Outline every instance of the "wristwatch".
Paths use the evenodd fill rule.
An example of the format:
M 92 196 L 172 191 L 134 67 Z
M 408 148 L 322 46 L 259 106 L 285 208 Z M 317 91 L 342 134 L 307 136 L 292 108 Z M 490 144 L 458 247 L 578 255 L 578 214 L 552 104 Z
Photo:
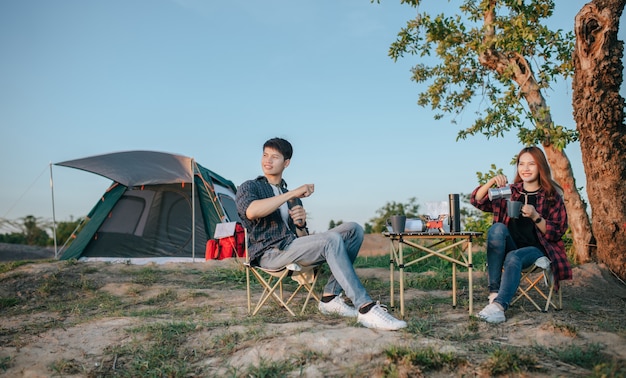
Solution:
M 543 219 L 541 216 L 537 218 L 534 222 L 535 224 L 539 224 Z

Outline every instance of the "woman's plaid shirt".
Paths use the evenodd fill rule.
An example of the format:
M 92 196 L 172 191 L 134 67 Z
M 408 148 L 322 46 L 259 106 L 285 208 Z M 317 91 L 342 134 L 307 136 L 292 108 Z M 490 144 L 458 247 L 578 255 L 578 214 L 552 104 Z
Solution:
M 567 280 L 572 278 L 572 269 L 566 255 L 564 243 L 562 239 L 568 227 L 567 215 L 564 203 L 562 198 L 559 194 L 553 199 L 548 199 L 545 190 L 540 189 L 537 195 L 537 201 L 536 210 L 545 220 L 546 226 L 546 230 L 545 234 L 536 229 L 537 237 L 547 253 L 550 260 L 556 283 L 561 280 Z M 472 193 L 470 197 L 470 203 L 480 210 L 493 213 L 493 219 L 494 223 L 499 222 L 507 225 L 510 219 L 507 214 L 507 200 L 503 198 L 492 201 L 486 195 L 480 202 L 475 199 L 476 193 L 480 187 L 479 185 Z M 524 202 L 522 192 L 523 182 L 511 184 L 511 200 Z

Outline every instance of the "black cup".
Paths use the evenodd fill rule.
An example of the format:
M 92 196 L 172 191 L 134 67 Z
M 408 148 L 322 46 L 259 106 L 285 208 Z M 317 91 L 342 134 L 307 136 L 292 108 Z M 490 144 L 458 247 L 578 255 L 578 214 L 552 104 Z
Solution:
M 298 198 L 294 198 L 287 201 L 288 208 L 291 209 L 296 206 L 302 206 L 302 201 Z M 294 224 L 301 227 L 304 223 L 302 219 L 296 219 L 295 221 L 294 219 Z

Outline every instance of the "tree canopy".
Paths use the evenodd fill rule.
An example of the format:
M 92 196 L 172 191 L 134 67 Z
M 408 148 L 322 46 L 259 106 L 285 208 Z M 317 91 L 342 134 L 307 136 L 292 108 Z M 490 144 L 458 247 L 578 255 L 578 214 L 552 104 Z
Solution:
M 396 60 L 408 54 L 419 58 L 412 70 L 412 80 L 429 85 L 419 94 L 418 105 L 435 110 L 435 118 L 440 119 L 447 113 L 455 117 L 468 110 L 474 112 L 475 117 L 472 125 L 459 130 L 457 140 L 481 133 L 488 138 L 505 136 L 509 132 L 516 132 L 520 143 L 527 145 L 541 145 L 544 149 L 555 180 L 561 185 L 573 235 L 575 254 L 579 262 L 589 260 L 591 229 L 585 203 L 578 192 L 570 162 L 564 151 L 565 146 L 578 138 L 577 131 L 555 124 L 543 92 L 552 85 L 572 75 L 573 69 L 571 57 L 574 45 L 573 33 L 550 29 L 549 19 L 554 13 L 554 2 L 550 0 L 464 0 L 455 15 L 420 13 L 403 27 L 389 50 L 390 57 Z M 416 9 L 427 0 L 400 0 Z
M 522 93 L 528 84 L 535 84 L 538 90 L 546 89 L 557 80 L 571 76 L 573 71 L 571 56 L 573 49 L 573 33 L 550 29 L 547 25 L 541 24 L 553 14 L 554 4 L 551 0 L 520 1 L 516 0 L 490 1 L 466 0 L 460 7 L 461 14 L 451 15 L 421 13 L 414 19 L 408 21 L 398 34 L 398 38 L 390 47 L 389 54 L 395 61 L 407 54 L 421 57 L 420 61 L 412 68 L 412 80 L 418 83 L 428 83 L 428 89 L 419 94 L 418 105 L 431 108 L 437 112 L 434 117 L 440 120 L 446 113 L 456 115 L 472 107 L 476 117 L 473 125 L 459 131 L 458 138 L 463 139 L 470 135 L 482 134 L 489 138 L 504 136 L 506 132 L 517 129 L 518 139 L 525 144 L 543 144 L 547 141 L 562 148 L 577 138 L 577 131 L 558 125 L 540 123 Z M 424 0 L 404 0 L 400 2 L 418 8 Z M 520 72 L 529 82 L 520 86 Z M 486 12 L 488 2 L 493 6 L 490 12 Z M 488 24 L 484 22 L 486 17 L 490 17 Z

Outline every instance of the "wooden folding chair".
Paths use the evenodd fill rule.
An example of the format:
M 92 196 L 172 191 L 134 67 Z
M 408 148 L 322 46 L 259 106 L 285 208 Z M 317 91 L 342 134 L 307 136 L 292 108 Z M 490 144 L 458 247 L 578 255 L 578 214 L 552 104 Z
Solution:
M 562 309 L 562 287 L 555 294 L 555 285 L 552 271 L 550 265 L 550 260 L 544 256 L 536 260 L 535 263 L 528 268 L 523 270 L 518 291 L 519 294 L 512 300 L 511 305 L 515 304 L 520 298 L 525 298 L 531 302 L 539 311 L 547 312 L 551 305 L 556 310 Z M 535 293 L 539 297 L 538 301 L 545 300 L 545 306 L 542 307 L 532 298 L 531 293 Z M 543 282 L 546 289 L 542 289 L 541 284 Z M 543 291 L 547 289 L 548 295 Z
M 299 314 L 303 314 L 311 297 L 319 301 L 319 296 L 314 291 L 321 265 L 317 265 L 308 267 L 303 267 L 296 263 L 289 264 L 277 270 L 272 270 L 253 265 L 250 262 L 248 252 L 248 244 L 247 231 L 246 229 L 245 258 L 244 266 L 246 270 L 247 290 L 248 313 L 255 316 L 265 303 L 271 298 L 280 306 L 286 309 L 293 316 L 297 316 L 290 306 L 298 293 L 302 291 L 306 293 L 306 298 Z M 253 310 L 252 308 L 251 273 L 263 288 L 263 291 Z M 285 301 L 284 294 L 283 288 L 284 280 L 289 277 L 297 282 L 297 287 Z

